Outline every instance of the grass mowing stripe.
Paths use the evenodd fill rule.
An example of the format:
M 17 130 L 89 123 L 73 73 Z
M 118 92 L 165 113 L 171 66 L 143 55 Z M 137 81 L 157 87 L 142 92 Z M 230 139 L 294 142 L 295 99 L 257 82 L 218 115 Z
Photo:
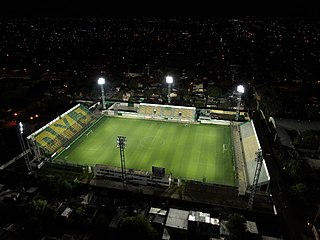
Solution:
M 233 161 L 231 151 L 229 146 L 227 151 L 222 154 L 222 147 L 223 143 L 230 143 L 230 126 L 196 124 L 187 125 L 180 123 L 110 117 L 105 117 L 101 122 L 88 137 L 82 136 L 77 143 L 72 146 L 62 154 L 59 158 L 70 162 L 93 165 L 97 163 L 120 167 L 120 161 L 119 150 L 116 146 L 116 136 L 121 135 L 126 136 L 128 141 L 125 151 L 126 163 L 127 168 L 141 169 L 147 171 L 151 171 L 152 166 L 164 167 L 168 173 L 172 172 L 173 176 L 201 181 L 206 177 L 206 181 L 229 185 L 234 185 Z M 220 174 L 225 171 L 225 176 Z

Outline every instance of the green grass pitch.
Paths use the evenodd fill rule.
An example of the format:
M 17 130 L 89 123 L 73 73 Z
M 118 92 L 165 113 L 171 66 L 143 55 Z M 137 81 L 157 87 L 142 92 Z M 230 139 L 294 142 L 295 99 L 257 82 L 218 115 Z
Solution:
M 56 158 L 60 160 L 73 163 L 90 165 L 101 164 L 112 166 L 120 167 L 120 155 L 119 150 L 116 146 L 116 142 L 117 136 L 122 135 L 127 137 L 127 145 L 125 149 L 126 167 L 140 170 L 151 171 L 153 166 L 164 167 L 167 173 L 172 173 L 173 177 L 192 180 L 203 181 L 231 186 L 235 185 L 233 156 L 230 130 L 229 126 L 203 124 L 187 124 L 160 121 L 132 119 L 109 117 L 105 117 L 91 128 L 92 132 L 83 135 L 65 151 Z

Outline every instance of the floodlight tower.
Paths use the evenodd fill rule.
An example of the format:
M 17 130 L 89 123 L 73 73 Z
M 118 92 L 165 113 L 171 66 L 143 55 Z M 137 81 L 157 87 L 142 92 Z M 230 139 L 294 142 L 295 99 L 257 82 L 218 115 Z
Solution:
M 100 77 L 98 80 L 98 84 L 99 84 L 101 88 L 101 92 L 102 102 L 103 108 L 101 109 L 105 110 L 106 105 L 105 102 L 104 87 L 105 82 L 105 78 Z
M 171 102 L 171 98 L 170 96 L 171 92 L 171 88 L 173 81 L 173 77 L 169 75 L 167 75 L 166 78 L 166 82 L 168 85 L 168 104 L 172 103 Z
M 255 160 L 257 163 L 255 171 L 254 179 L 253 180 L 252 187 L 248 202 L 247 208 L 252 211 L 253 205 L 255 194 L 256 192 L 258 187 L 258 183 L 262 167 L 263 162 L 263 158 L 262 151 L 260 148 L 256 153 L 256 157 Z
M 237 102 L 237 110 L 235 118 L 236 121 L 240 120 L 239 119 L 240 112 L 241 96 L 244 92 L 244 86 L 242 85 L 238 85 L 237 88 L 237 97 L 238 95 Z
M 123 189 L 126 190 L 127 188 L 126 176 L 125 169 L 125 159 L 124 150 L 126 146 L 127 142 L 127 140 L 125 136 L 118 136 L 117 139 L 117 146 L 120 150 L 120 154 L 121 166 L 122 173 Z
M 31 173 L 32 172 L 32 168 L 29 157 L 28 153 L 23 137 L 23 131 L 24 131 L 22 122 L 19 122 L 19 126 L 18 133 L 19 141 L 22 149 L 22 153 L 25 159 L 26 164 L 28 171 L 28 173 Z

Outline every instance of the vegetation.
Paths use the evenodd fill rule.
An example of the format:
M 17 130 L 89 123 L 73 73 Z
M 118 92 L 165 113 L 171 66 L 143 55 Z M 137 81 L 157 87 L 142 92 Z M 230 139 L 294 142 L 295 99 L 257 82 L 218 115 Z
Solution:
M 284 169 L 287 174 L 289 177 L 289 193 L 293 200 L 300 202 L 298 201 L 304 200 L 305 196 L 307 192 L 307 188 L 305 182 L 308 170 L 307 166 L 306 165 L 303 161 L 296 159 L 290 159 L 289 161 L 284 164 Z
M 302 132 L 299 134 L 297 134 L 293 141 L 295 146 L 299 148 L 312 149 L 316 150 L 320 149 L 320 131 L 311 130 L 307 130 L 307 131 Z
M 284 164 L 284 169 L 285 171 L 292 179 L 297 181 L 301 180 L 304 176 L 304 165 L 302 161 L 295 159 L 290 159 L 289 161 Z
M 72 189 L 72 185 L 66 180 L 62 178 L 58 178 L 54 176 L 50 175 L 47 176 L 42 178 L 41 178 L 39 182 L 39 188 L 42 193 L 46 198 L 51 199 L 64 199 L 70 197 L 70 196 Z
M 230 240 L 240 240 L 245 239 L 246 225 L 246 220 L 243 215 L 241 215 L 237 213 L 234 213 L 229 215 L 229 218 L 227 223 L 227 227 L 230 234 Z
M 33 231 L 32 231 L 28 234 L 35 235 L 40 235 L 43 230 L 46 232 L 55 232 L 55 230 L 57 226 L 56 222 L 58 214 L 58 207 L 56 203 L 55 202 L 51 202 L 51 203 L 46 200 L 40 198 L 29 203 L 28 208 L 28 215 L 31 220 L 30 224 L 28 221 L 29 228 L 30 227 L 32 227 Z
M 292 196 L 299 200 L 303 200 L 304 198 L 305 193 L 307 189 L 304 183 L 298 183 L 296 184 L 295 184 L 291 186 L 290 187 L 289 192 L 291 195 Z
M 121 239 L 131 239 L 133 238 L 141 240 L 150 240 L 154 239 L 157 234 L 156 230 L 153 228 L 147 218 L 140 214 L 133 217 L 125 217 L 122 221 L 119 228 L 121 237 Z
M 270 87 L 272 88 L 267 88 L 264 93 L 260 103 L 260 107 L 263 109 L 266 116 L 268 119 L 270 116 L 274 116 L 278 114 L 282 109 L 283 105 L 283 101 L 281 97 L 281 94 L 279 94 L 279 89 L 278 89 L 275 87 Z
M 206 91 L 207 89 L 207 95 L 209 96 L 218 98 L 222 96 L 223 92 L 221 88 L 216 86 L 214 86 L 208 85 Z

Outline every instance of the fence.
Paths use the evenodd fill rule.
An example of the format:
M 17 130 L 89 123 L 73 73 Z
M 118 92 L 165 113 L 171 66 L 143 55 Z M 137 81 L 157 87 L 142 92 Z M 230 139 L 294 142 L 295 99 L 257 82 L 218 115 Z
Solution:
M 84 165 L 68 163 L 69 162 L 57 161 L 49 161 L 45 163 L 45 165 L 51 168 L 63 170 L 66 170 L 74 172 L 83 173 L 88 171 L 88 166 Z
M 203 192 L 210 193 L 221 194 L 236 197 L 238 196 L 238 191 L 237 187 L 228 186 L 216 184 L 205 183 L 194 181 L 187 181 L 186 184 L 186 192 Z
M 230 125 L 230 121 L 224 120 L 220 120 L 201 117 L 199 117 L 198 121 L 199 121 L 203 124 L 208 124 L 223 125 Z

